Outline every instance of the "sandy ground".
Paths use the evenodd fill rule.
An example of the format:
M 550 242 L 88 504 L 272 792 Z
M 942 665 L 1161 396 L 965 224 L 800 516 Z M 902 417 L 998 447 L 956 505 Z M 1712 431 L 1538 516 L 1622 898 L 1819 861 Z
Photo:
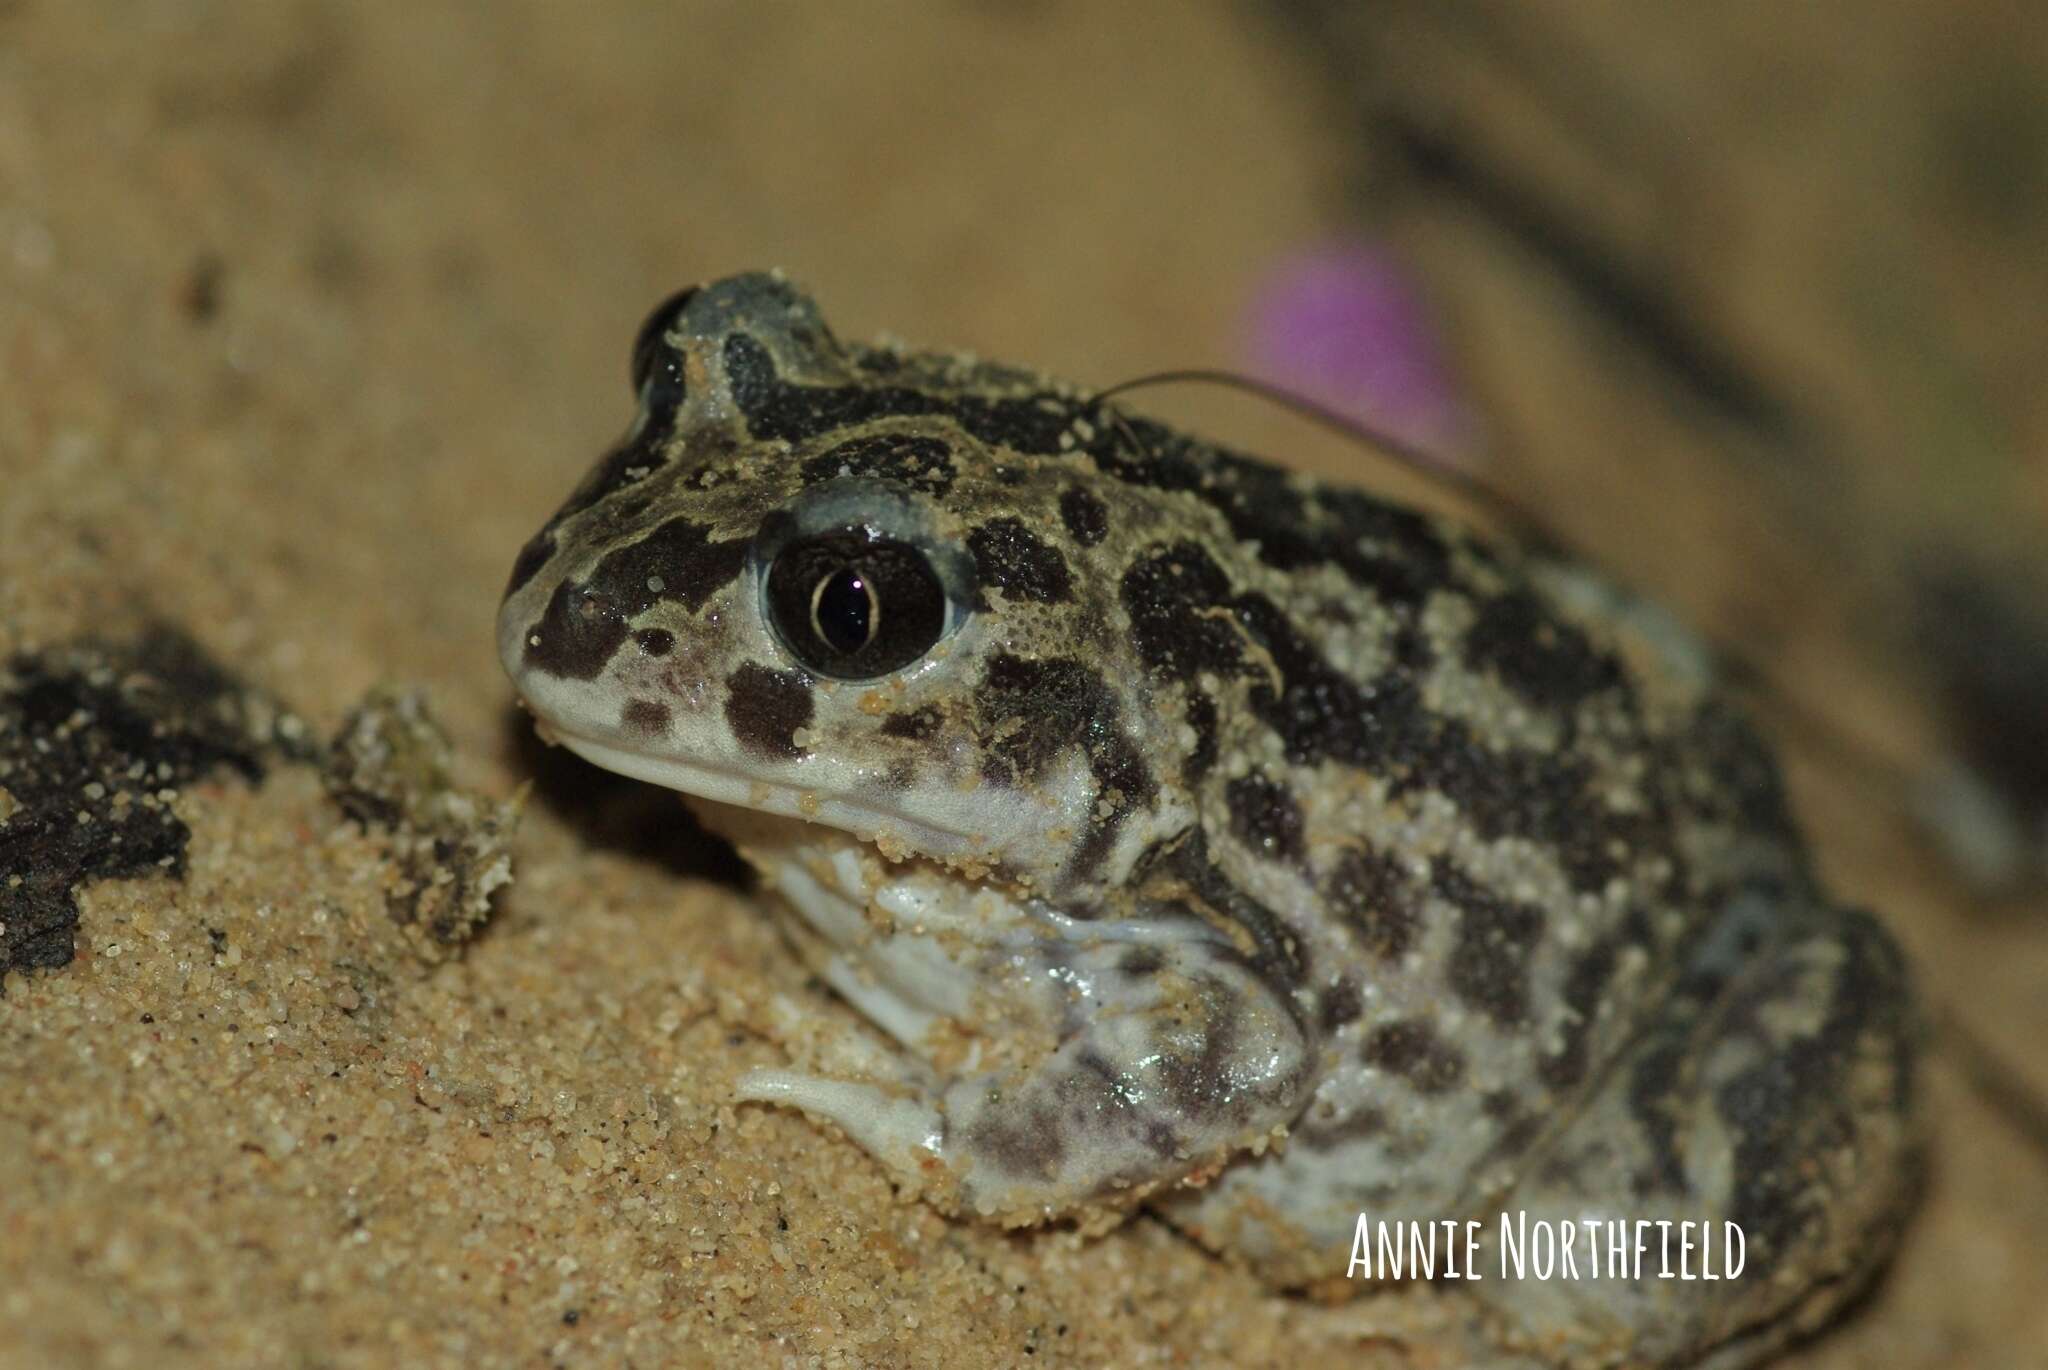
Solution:
M 515 846 L 518 879 L 465 955 L 430 958 L 389 917 L 390 851 L 336 810 L 309 766 L 276 764 L 260 789 L 224 775 L 183 786 L 172 804 L 192 831 L 184 876 L 101 881 L 85 890 L 74 964 L 6 980 L 0 1006 L 0 1363 L 19 1366 L 875 1364 L 1403 1363 L 1371 1338 L 1371 1304 L 1330 1311 L 1270 1295 L 1144 1218 L 1105 1239 L 990 1233 L 901 1200 L 860 1152 L 791 1115 L 729 1104 L 735 1074 L 857 1030 L 851 1013 L 819 993 L 665 796 L 601 778 L 529 741 L 490 651 L 490 620 L 510 556 L 626 416 L 625 349 L 646 306 L 686 280 L 775 264 L 814 284 L 840 329 L 971 347 L 1102 383 L 1166 365 L 1225 363 L 1256 270 L 1328 226 L 1335 155 L 1293 53 L 1228 9 L 1024 4 L 905 10 L 889 23 L 850 7 L 380 6 L 140 4 L 111 9 L 0 3 L 0 656 L 162 618 L 327 732 L 373 684 L 420 686 L 452 739 L 458 781 L 492 797 L 536 781 Z M 2035 1366 L 2048 1339 L 2048 1163 L 1936 1045 L 1927 1084 L 1937 1132 L 1932 1195 L 1870 1306 L 1796 1362 L 1824 1366 Z M 1888 808 L 1818 758 L 1794 756 L 1795 785 L 1836 883 L 1884 910 L 1921 959 L 1931 998 L 2044 1085 L 2041 910 L 1973 909 Z M 1181 409 L 1238 441 L 1330 470 L 1357 460 L 1282 418 L 1209 398 Z

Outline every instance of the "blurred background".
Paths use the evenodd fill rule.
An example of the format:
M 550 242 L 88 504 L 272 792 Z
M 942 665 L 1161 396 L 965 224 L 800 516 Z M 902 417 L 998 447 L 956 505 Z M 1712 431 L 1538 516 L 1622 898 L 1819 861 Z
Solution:
M 381 679 L 424 683 L 487 784 L 521 778 L 488 635 L 510 556 L 628 415 L 626 349 L 646 309 L 683 282 L 775 265 L 812 287 L 838 331 L 976 351 L 1102 386 L 1172 367 L 1221 367 L 1265 378 L 1392 433 L 1507 496 L 1568 544 L 1727 646 L 1780 737 L 1825 870 L 1854 897 L 1885 909 L 1923 961 L 1932 1000 L 1989 1053 L 1954 1058 L 1971 1134 L 2019 1140 L 1942 1225 L 1983 1260 L 1972 1285 L 1905 1296 L 1930 1355 L 1998 1315 L 2041 1258 L 2048 895 L 2048 9 L 1983 0 L 1567 6 L 1500 0 L 1282 0 L 1123 5 L 1027 0 L 885 5 L 172 3 L 0 0 L 0 650 L 54 641 L 146 606 L 323 720 Z M 1436 501 L 1430 481 L 1243 393 L 1162 387 L 1132 403 L 1284 463 Z M 2030 1206 L 1989 1237 L 1979 1222 L 2020 1191 Z
M 1464 385 L 1487 423 L 1487 466 L 1579 544 L 1605 547 L 1636 583 L 1651 583 L 1860 746 L 1920 768 L 1920 802 L 1976 877 L 1995 886 L 2039 869 L 2048 779 L 2048 314 L 2048 19 L 2023 7 L 1988 5 L 1533 7 L 1508 3 L 1349 5 L 1284 5 L 1294 37 L 1308 41 L 1353 140 L 1345 176 L 1353 219 L 1386 236 L 1424 281 L 1459 346 Z M 1909 722 L 1865 684 L 1875 674 L 1934 716 Z

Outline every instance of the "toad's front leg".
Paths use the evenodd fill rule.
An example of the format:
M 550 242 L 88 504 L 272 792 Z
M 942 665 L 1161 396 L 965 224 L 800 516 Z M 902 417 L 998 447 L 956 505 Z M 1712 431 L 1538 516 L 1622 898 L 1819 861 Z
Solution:
M 886 1165 L 917 1180 L 937 1203 L 1019 1225 L 1092 1208 L 1122 1210 L 1158 1188 L 1254 1146 L 1296 1114 L 1311 1083 L 1307 1041 L 1285 998 L 1240 954 L 1191 917 L 1171 936 L 1137 942 L 1107 937 L 1058 947 L 1057 974 L 1045 978 L 1057 995 L 1055 1045 L 1036 1060 L 907 1089 L 772 1070 L 752 1071 L 739 1082 L 741 1098 L 790 1104 L 838 1125 Z

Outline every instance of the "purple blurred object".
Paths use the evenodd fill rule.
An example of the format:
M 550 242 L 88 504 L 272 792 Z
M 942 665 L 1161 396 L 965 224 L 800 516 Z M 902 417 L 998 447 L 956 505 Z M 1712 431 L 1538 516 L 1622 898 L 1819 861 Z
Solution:
M 1384 432 L 1453 467 L 1466 459 L 1467 422 L 1427 307 L 1409 272 L 1387 251 L 1353 239 L 1294 254 L 1270 272 L 1255 295 L 1249 330 L 1249 368 L 1260 378 Z

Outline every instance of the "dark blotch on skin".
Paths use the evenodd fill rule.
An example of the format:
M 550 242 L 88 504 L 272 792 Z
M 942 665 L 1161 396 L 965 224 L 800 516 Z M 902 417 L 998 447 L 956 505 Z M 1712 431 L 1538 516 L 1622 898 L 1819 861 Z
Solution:
M 524 665 L 556 676 L 587 680 L 595 679 L 628 634 L 627 617 L 607 598 L 574 581 L 558 583 L 541 616 L 528 631 L 523 657 Z
M 1583 1078 L 1588 1064 L 1588 1037 L 1597 1020 L 1597 1010 L 1603 994 L 1617 966 L 1621 940 L 1610 935 L 1595 942 L 1576 958 L 1567 976 L 1562 997 L 1571 1014 L 1561 1026 L 1562 1040 L 1557 1050 L 1538 1063 L 1537 1073 L 1544 1083 L 1559 1091 L 1571 1088 Z
M 556 551 L 556 542 L 551 530 L 544 529 L 525 544 L 517 555 L 503 596 L 508 598 L 528 583 Z
M 1255 714 L 1284 739 L 1289 761 L 1302 765 L 1333 758 L 1364 769 L 1388 771 L 1428 754 L 1431 721 L 1409 677 L 1393 672 L 1363 687 L 1329 665 L 1314 645 L 1271 600 L 1260 594 L 1233 595 L 1226 575 L 1201 547 L 1186 543 L 1160 549 L 1137 562 L 1123 578 L 1120 591 L 1140 656 L 1156 675 L 1185 680 L 1205 670 L 1226 676 L 1242 672 L 1246 639 L 1262 646 L 1279 676 L 1278 688 L 1262 677 L 1248 695 Z M 1213 611 L 1223 607 L 1236 622 Z
M 931 436 L 903 434 L 869 434 L 843 442 L 803 463 L 802 476 L 807 485 L 844 477 L 870 477 L 895 481 L 934 496 L 944 495 L 955 479 L 956 470 L 950 445 Z
M 1102 502 L 1085 489 L 1074 487 L 1064 492 L 1059 503 L 1062 520 L 1069 533 L 1082 546 L 1091 547 L 1101 542 L 1108 532 L 1108 510 Z
M 1183 773 L 1186 782 L 1192 784 L 1207 774 L 1218 756 L 1218 715 L 1214 699 L 1198 689 L 1189 686 L 1186 698 L 1186 721 L 1195 734 L 1195 746 L 1187 757 Z
M 640 649 L 645 655 L 658 658 L 667 655 L 673 648 L 675 639 L 672 633 L 664 629 L 652 628 L 639 631 L 633 635 Z
M 1348 979 L 1340 979 L 1328 987 L 1321 997 L 1317 1019 L 1325 1032 L 1332 1032 L 1358 1019 L 1363 1011 L 1362 997 L 1357 986 Z
M 1383 961 L 1404 956 L 1413 944 L 1421 925 L 1422 892 L 1397 859 L 1382 852 L 1347 847 L 1337 859 L 1325 883 L 1325 896 L 1333 912 L 1355 931 L 1364 950 Z
M 1457 997 L 1501 1028 L 1524 1026 L 1529 1016 L 1529 959 L 1542 934 L 1545 920 L 1542 910 L 1534 905 L 1510 901 L 1483 887 L 1447 860 L 1439 858 L 1433 863 L 1432 882 L 1438 894 L 1459 910 L 1459 926 L 1447 973 L 1447 981 Z
M 595 679 L 628 635 L 630 619 L 660 601 L 676 602 L 693 613 L 742 571 L 747 545 L 746 539 L 710 540 L 707 526 L 680 517 L 665 522 L 638 539 L 606 553 L 584 581 L 566 581 L 558 585 L 542 615 L 530 631 L 523 659 L 528 665 L 551 674 L 586 680 Z
M 628 701 L 622 712 L 621 723 L 626 729 L 651 734 L 660 734 L 667 730 L 672 717 L 670 707 L 655 700 L 633 699 Z
M 1303 569 L 1330 559 L 1312 523 L 1311 509 L 1283 471 L 1218 452 L 1210 458 L 1211 478 L 1195 488 L 1198 495 L 1222 513 L 1232 532 L 1240 541 L 1257 543 L 1260 560 L 1284 570 Z
M 1334 520 L 1340 533 L 1330 540 L 1331 557 L 1354 583 L 1375 594 L 1391 606 L 1416 611 L 1435 590 L 1456 585 L 1450 546 L 1438 524 L 1426 515 L 1383 502 L 1356 490 L 1325 489 L 1317 507 Z M 1467 542 L 1466 551 L 1481 554 L 1484 548 Z
M 1258 773 L 1231 780 L 1224 789 L 1233 833 L 1255 853 L 1269 859 L 1293 861 L 1300 859 L 1303 849 L 1303 819 L 1299 806 L 1285 785 Z
M 1088 829 L 1074 853 L 1070 869 L 1080 875 L 1092 870 L 1106 855 L 1129 808 L 1151 803 L 1158 791 L 1149 769 L 1120 722 L 1120 703 L 1096 670 L 1072 658 L 1026 659 L 1004 653 L 991 658 L 976 698 L 985 745 L 984 775 L 993 782 L 1012 785 L 1041 777 L 1059 754 L 1075 744 L 1084 750 L 1097 785 L 1098 798 L 1115 793 L 1107 814 L 1091 813 Z
M 1052 603 L 1066 602 L 1072 595 L 1072 578 L 1065 561 L 1058 551 L 1042 541 L 1016 517 L 1004 517 L 984 523 L 968 534 L 967 546 L 975 561 L 980 585 L 1000 589 L 1008 599 Z
M 1481 1101 L 1481 1108 L 1499 1129 L 1487 1152 L 1491 1156 L 1512 1156 L 1525 1152 L 1541 1133 L 1543 1120 L 1541 1116 L 1528 1110 L 1511 1090 L 1496 1090 L 1486 1094 Z
M 1120 735 L 1113 731 L 1121 706 L 1096 672 L 1073 658 L 1033 659 L 1002 653 L 990 660 L 977 700 L 985 727 L 988 778 L 1011 785 L 1039 777 L 1067 746 L 1099 743 L 1112 748 Z
M 1136 947 L 1124 954 L 1117 968 L 1128 977 L 1141 978 L 1157 973 L 1165 964 L 1163 953 L 1153 947 Z
M 729 675 L 725 716 L 737 740 L 748 749 L 774 759 L 794 759 L 806 753 L 794 743 L 794 731 L 809 724 L 814 714 L 811 687 L 804 675 L 773 670 L 749 661 Z
M 938 732 L 942 722 L 941 714 L 936 707 L 926 706 L 913 711 L 893 713 L 884 718 L 879 728 L 882 735 L 916 741 L 928 740 Z
M 1370 1031 L 1361 1052 L 1363 1061 L 1402 1077 L 1421 1094 L 1440 1094 L 1456 1086 L 1464 1078 L 1465 1059 L 1455 1047 L 1441 1039 L 1430 1024 L 1417 1018 L 1384 1023 Z
M 746 539 L 712 540 L 707 526 L 679 517 L 659 525 L 642 538 L 611 551 L 594 568 L 588 584 L 611 595 L 633 615 L 660 601 L 676 602 L 693 614 L 741 572 L 748 544 Z M 655 579 L 662 583 L 659 592 L 648 587 Z
M 1138 1120 L 1137 1125 L 1142 1141 L 1155 1157 L 1162 1161 L 1182 1155 L 1182 1143 L 1178 1134 L 1163 1121 L 1155 1118 Z M 1135 1180 L 1141 1181 L 1146 1177 L 1141 1174 L 1131 1176 Z
M 1249 698 L 1255 713 L 1282 737 L 1290 761 L 1308 765 L 1327 758 L 1382 773 L 1406 762 L 1426 745 L 1429 720 L 1412 681 L 1403 676 L 1386 676 L 1364 689 L 1333 667 L 1273 602 L 1262 595 L 1245 595 L 1235 602 L 1237 617 L 1250 636 L 1264 647 L 1280 677 L 1280 689 L 1263 679 L 1251 689 Z
M 941 392 L 868 383 L 836 387 L 787 384 L 778 377 L 773 357 L 764 345 L 742 332 L 728 336 L 721 354 L 733 394 L 754 437 L 797 443 L 840 428 L 885 418 L 939 415 L 950 417 L 976 439 L 1023 453 L 1048 456 L 1060 453 L 1059 440 L 1071 425 L 1071 406 L 1051 395 L 992 400 L 968 393 Z
M 1321 487 L 1312 498 L 1298 491 L 1283 472 L 1224 453 L 1213 477 L 1196 491 L 1221 512 L 1237 537 L 1258 543 L 1260 560 L 1283 570 L 1299 570 L 1327 564 L 1336 564 L 1353 583 L 1370 593 L 1411 627 L 1430 592 L 1455 585 L 1450 546 L 1431 518 L 1351 490 Z
M 1141 658 L 1156 674 L 1184 681 L 1206 669 L 1227 676 L 1237 673 L 1242 661 L 1243 638 L 1231 624 L 1203 611 L 1228 601 L 1231 590 L 1227 577 L 1205 550 L 1190 542 L 1159 549 L 1141 559 L 1126 572 L 1120 584 L 1120 598 L 1131 621 L 1133 640 Z
M 1242 1026 L 1238 1009 L 1212 978 L 1199 974 L 1193 978 L 1203 1005 L 1195 1017 L 1199 1027 L 1193 1036 L 1194 1049 L 1188 1049 L 1189 1039 L 1171 1033 L 1161 1037 L 1157 1067 L 1164 1089 L 1182 1113 L 1203 1118 L 1243 1116 L 1251 1101 L 1239 1095 L 1226 1064 L 1236 1051 Z
M 1750 1244 L 1752 1266 L 1762 1276 L 1807 1242 L 1825 1241 L 1830 1215 L 1826 1191 L 1809 1179 L 1859 1147 L 1854 1114 L 1842 1101 L 1858 1090 L 1849 1080 L 1873 1074 L 1890 1084 L 1892 1113 L 1905 1113 L 1914 1093 L 1917 1028 L 1912 1017 L 1905 965 L 1897 944 L 1875 919 L 1860 910 L 1844 910 L 1827 935 L 1784 953 L 1794 959 L 1842 957 L 1831 969 L 1832 993 L 1818 1030 L 1796 1035 L 1771 1028 L 1770 998 L 1798 993 L 1803 976 L 1757 977 L 1740 987 L 1722 1021 L 1765 1039 L 1757 1062 L 1715 1091 L 1712 1103 L 1735 1147 L 1734 1173 L 1744 1178 L 1731 1195 L 1729 1218 L 1739 1224 Z M 1816 1101 L 1836 1101 L 1832 1107 L 1817 1107 Z
M 1130 1097 L 1126 1087 L 1126 1077 L 1095 1051 L 1080 1053 L 1062 1091 L 1069 1100 L 1068 1127 L 1072 1133 L 1107 1132 L 1133 1137 L 1161 1161 L 1180 1151 L 1180 1139 L 1170 1125 Z M 1142 1169 L 1130 1177 L 1138 1180 L 1143 1174 Z
M 1609 653 L 1594 648 L 1583 632 L 1548 612 L 1530 589 L 1517 589 L 1479 602 L 1476 618 L 1465 636 L 1466 657 L 1475 668 L 1490 668 L 1507 688 L 1544 710 L 1570 710 L 1592 695 L 1622 683 L 1620 663 Z
M 991 1160 L 1000 1172 L 1047 1182 L 1057 1174 L 1066 1153 L 1065 1129 L 1057 1112 L 1041 1107 L 1024 1112 L 1011 1108 L 996 1108 L 968 1134 L 967 1140 L 977 1156 Z

